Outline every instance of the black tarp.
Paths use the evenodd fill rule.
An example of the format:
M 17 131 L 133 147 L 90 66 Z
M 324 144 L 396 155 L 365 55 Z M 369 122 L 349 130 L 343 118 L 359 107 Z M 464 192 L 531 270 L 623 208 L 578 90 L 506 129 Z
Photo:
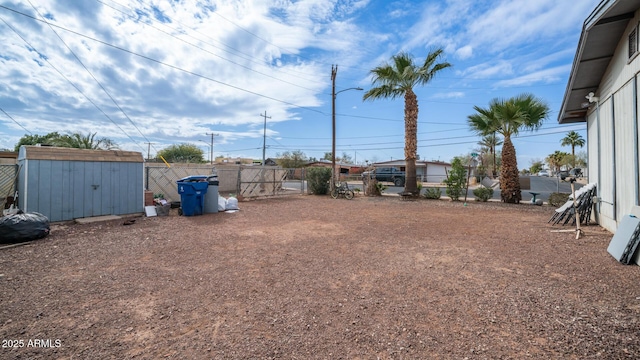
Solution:
M 29 213 L 21 213 L 0 217 L 0 243 L 19 243 L 43 238 L 49 235 L 50 230 L 49 219 L 42 214 L 35 212 Z

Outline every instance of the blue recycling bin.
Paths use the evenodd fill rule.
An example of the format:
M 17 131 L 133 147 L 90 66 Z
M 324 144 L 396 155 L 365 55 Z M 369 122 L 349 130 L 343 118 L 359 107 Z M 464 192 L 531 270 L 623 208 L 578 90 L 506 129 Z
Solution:
M 208 187 L 207 176 L 201 176 L 191 176 L 180 179 L 177 182 L 178 192 L 181 197 L 181 207 L 180 209 L 181 215 L 188 216 L 202 215 L 204 211 L 204 202 Z

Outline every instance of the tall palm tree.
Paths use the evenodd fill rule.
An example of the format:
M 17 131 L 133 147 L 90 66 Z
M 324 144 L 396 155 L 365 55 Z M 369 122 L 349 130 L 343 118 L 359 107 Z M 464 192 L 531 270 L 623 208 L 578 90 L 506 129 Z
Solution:
M 89 133 L 85 135 L 78 133 L 73 133 L 69 135 L 64 135 L 54 140 L 55 146 L 84 149 L 99 149 L 108 150 L 117 149 L 118 147 L 115 142 L 110 139 L 106 138 L 102 138 L 96 139 L 95 137 L 97 133 Z
M 573 160 L 573 167 L 575 168 L 576 164 L 575 153 L 575 146 L 583 147 L 585 144 L 585 140 L 581 136 L 581 135 L 574 131 L 570 131 L 561 141 L 561 146 L 571 146 L 572 152 L 571 152 Z
M 497 174 L 496 163 L 497 165 L 496 156 L 496 146 L 502 145 L 503 141 L 497 136 L 495 130 L 489 134 L 484 135 L 480 142 L 477 143 L 480 145 L 488 148 L 493 158 L 493 168 L 492 177 L 495 177 Z
M 410 54 L 402 52 L 392 57 L 390 63 L 386 63 L 369 71 L 373 76 L 372 82 L 374 86 L 364 94 L 363 100 L 370 100 L 386 98 L 394 99 L 404 95 L 405 103 L 404 114 L 405 130 L 405 144 L 404 148 L 406 165 L 405 193 L 410 193 L 417 197 L 418 193 L 416 174 L 417 140 L 418 99 L 413 89 L 419 85 L 427 85 L 439 71 L 452 66 L 447 62 L 438 62 L 443 52 L 443 49 L 436 49 L 428 54 L 423 64 L 416 64 Z
M 521 199 L 521 191 L 519 183 L 519 174 L 515 148 L 510 137 L 517 136 L 522 130 L 537 130 L 548 116 L 550 111 L 548 105 L 542 100 L 537 98 L 533 95 L 525 93 L 508 99 L 493 99 L 490 103 L 488 108 L 474 106 L 475 114 L 468 116 L 468 123 L 472 129 L 480 135 L 484 135 L 496 132 L 503 136 L 502 160 L 500 180 L 501 194 L 502 201 L 509 203 L 519 203 Z

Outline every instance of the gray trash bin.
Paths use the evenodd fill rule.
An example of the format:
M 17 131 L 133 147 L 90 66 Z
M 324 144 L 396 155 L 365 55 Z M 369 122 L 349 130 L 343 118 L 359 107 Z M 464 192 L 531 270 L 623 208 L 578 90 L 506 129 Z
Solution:
M 217 176 L 210 176 L 207 178 L 208 186 L 207 192 L 205 196 L 204 213 L 218 213 L 218 190 L 219 182 Z

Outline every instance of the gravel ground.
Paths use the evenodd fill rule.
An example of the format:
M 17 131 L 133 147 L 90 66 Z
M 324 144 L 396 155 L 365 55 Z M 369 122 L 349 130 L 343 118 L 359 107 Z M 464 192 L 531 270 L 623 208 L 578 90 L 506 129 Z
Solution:
M 140 218 L 126 227 L 123 220 L 99 223 L 54 225 L 50 237 L 24 246 L 0 249 L 0 334 L 2 359 L 463 359 L 638 359 L 640 355 L 640 267 L 619 265 L 606 251 L 612 235 L 597 226 L 586 227 L 584 236 L 577 240 L 574 233 L 551 232 L 563 228 L 546 224 L 554 209 L 524 204 L 478 203 L 467 204 L 428 200 L 402 201 L 396 197 L 340 199 L 312 196 L 296 196 L 239 203 L 242 211 L 181 218 L 174 209 L 169 217 Z

